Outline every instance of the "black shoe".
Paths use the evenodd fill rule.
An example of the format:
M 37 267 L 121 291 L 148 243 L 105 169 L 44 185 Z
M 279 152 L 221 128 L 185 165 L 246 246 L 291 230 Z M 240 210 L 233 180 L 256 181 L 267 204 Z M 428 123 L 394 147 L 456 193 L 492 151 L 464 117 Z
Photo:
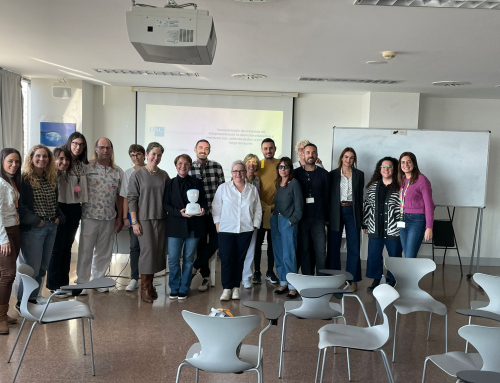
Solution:
M 255 271 L 254 273 L 253 280 L 253 284 L 260 284 L 262 283 L 261 278 L 261 272 L 259 271 Z
M 280 283 L 280 281 L 277 277 L 273 271 L 267 271 L 266 276 L 266 280 L 270 281 L 271 283 L 276 284 Z
M 289 289 L 286 285 L 284 289 L 279 288 L 274 291 L 274 294 L 278 295 L 282 295 L 288 292 L 289 290 Z
M 179 293 L 178 296 L 178 300 L 182 300 L 186 299 L 188 295 L 185 293 Z
M 371 285 L 367 289 L 367 291 L 373 291 L 380 283 L 380 279 L 374 279 Z
M 169 295 L 169 299 L 177 299 L 179 295 L 179 293 L 172 293 L 172 291 Z
M 298 294 L 297 290 L 289 290 L 291 291 L 287 294 L 286 298 L 290 299 L 294 299 L 298 297 L 299 294 Z M 291 293 L 294 292 L 294 294 Z
M 394 280 L 388 280 L 387 284 L 393 287 L 395 287 L 396 283 L 396 281 Z

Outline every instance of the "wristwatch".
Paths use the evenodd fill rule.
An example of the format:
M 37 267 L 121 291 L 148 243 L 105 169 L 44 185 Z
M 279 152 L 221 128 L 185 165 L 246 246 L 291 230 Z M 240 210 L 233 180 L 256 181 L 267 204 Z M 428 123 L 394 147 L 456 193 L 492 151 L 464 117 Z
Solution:
M 137 221 L 133 221 L 132 220 L 131 225 L 134 225 L 138 223 Z

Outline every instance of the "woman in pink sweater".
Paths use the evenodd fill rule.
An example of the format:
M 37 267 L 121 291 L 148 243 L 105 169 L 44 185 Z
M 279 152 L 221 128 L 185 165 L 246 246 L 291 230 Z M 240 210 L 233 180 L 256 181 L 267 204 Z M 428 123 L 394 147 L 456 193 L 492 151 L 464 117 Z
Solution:
M 398 176 L 401 187 L 399 192 L 401 215 L 401 220 L 398 224 L 402 246 L 406 258 L 416 258 L 423 239 L 427 241 L 431 240 L 433 235 L 434 205 L 432 198 L 432 190 L 430 182 L 424 175 L 420 173 L 415 155 L 410 152 L 405 152 L 400 155 Z

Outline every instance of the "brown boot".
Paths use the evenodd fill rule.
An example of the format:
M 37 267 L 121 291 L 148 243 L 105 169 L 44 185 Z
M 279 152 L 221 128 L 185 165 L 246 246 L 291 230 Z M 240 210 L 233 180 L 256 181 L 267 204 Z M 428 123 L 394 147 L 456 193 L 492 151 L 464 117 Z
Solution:
M 158 296 L 156 289 L 153 284 L 154 279 L 154 275 L 150 276 L 152 277 L 150 283 L 150 294 L 154 301 L 155 300 L 159 297 Z
M 0 334 L 8 335 L 9 333 L 7 314 L 9 305 L 7 304 L 3 304 L 5 305 L 0 305 Z
M 147 303 L 153 303 L 153 299 L 150 292 L 150 284 L 152 284 L 152 279 L 153 275 L 145 274 L 141 274 L 141 300 Z

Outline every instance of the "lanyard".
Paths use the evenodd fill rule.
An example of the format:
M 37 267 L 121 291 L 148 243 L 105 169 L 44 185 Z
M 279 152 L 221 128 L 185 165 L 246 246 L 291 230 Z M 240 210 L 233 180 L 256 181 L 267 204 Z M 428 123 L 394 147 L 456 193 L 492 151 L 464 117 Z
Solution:
M 405 200 L 407 191 L 410 184 L 410 180 L 408 180 L 406 184 L 406 187 L 404 187 L 404 183 L 402 184 L 399 192 L 400 204 L 400 212 L 401 212 L 400 216 L 401 220 L 403 220 L 403 216 Z M 404 188 L 404 193 L 403 191 Z
M 314 171 L 310 173 L 307 171 L 306 171 L 304 166 L 302 166 L 305 171 L 306 177 L 307 177 L 307 181 L 309 188 L 309 197 L 312 197 L 312 192 L 313 176 L 315 174 Z M 317 167 L 316 166 L 314 170 L 316 170 Z

